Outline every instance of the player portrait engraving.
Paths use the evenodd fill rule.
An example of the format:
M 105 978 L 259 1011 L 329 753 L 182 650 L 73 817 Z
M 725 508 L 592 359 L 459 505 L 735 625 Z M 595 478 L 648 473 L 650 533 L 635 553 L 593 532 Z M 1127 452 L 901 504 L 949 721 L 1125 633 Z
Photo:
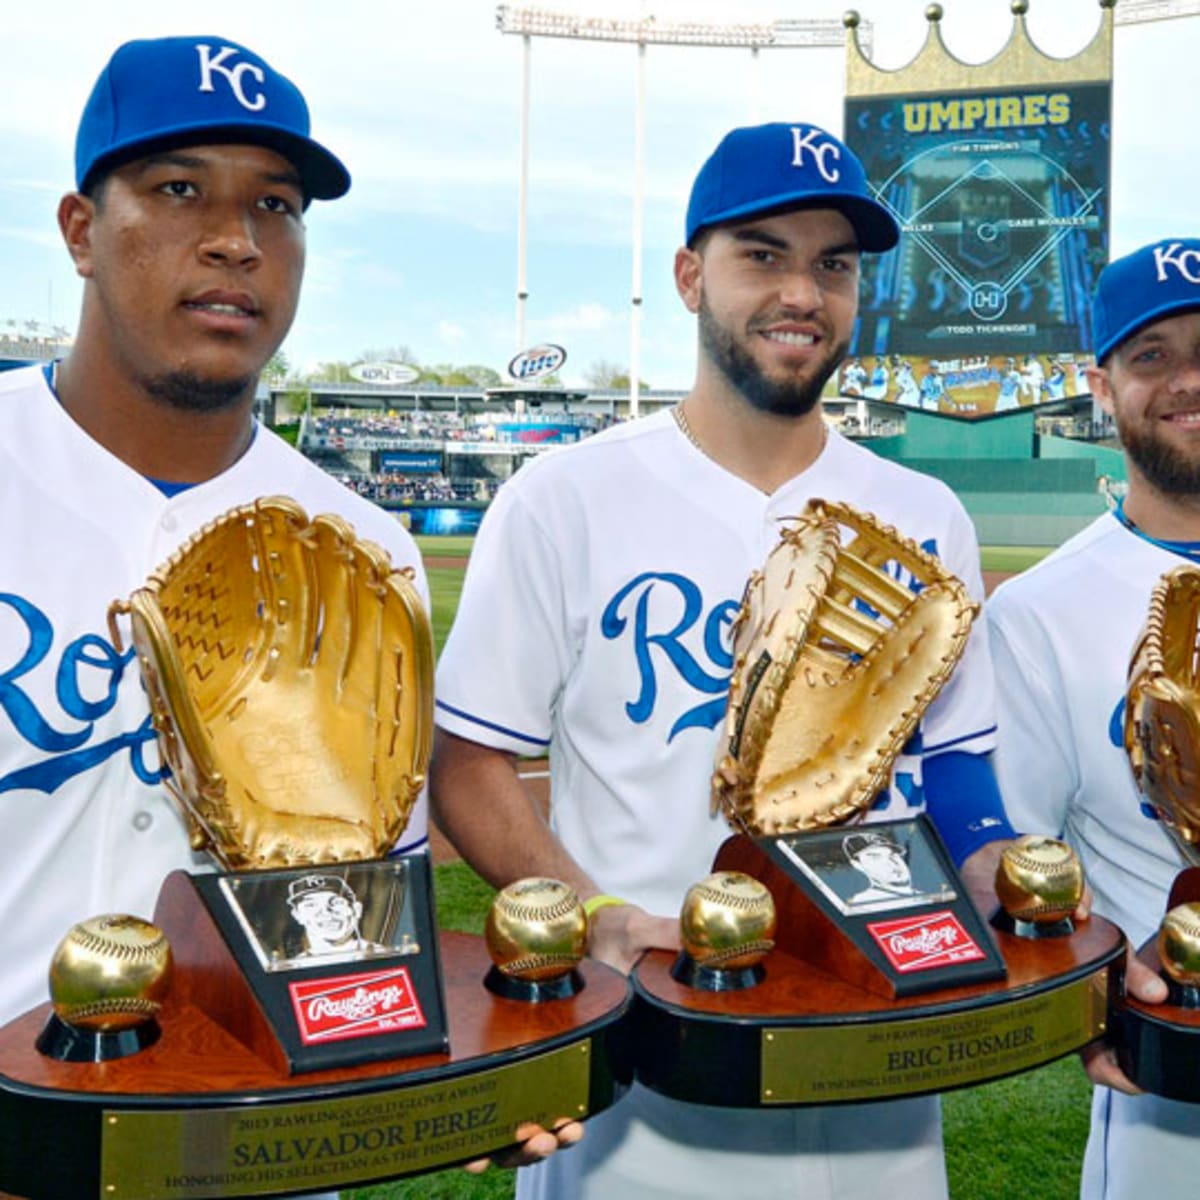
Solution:
M 320 867 L 309 873 L 271 872 L 226 876 L 220 885 L 262 968 L 268 972 L 292 970 L 390 955 L 406 955 L 420 953 L 410 906 L 405 903 L 408 884 L 406 863 L 395 861 L 382 871 L 360 864 Z
M 794 835 L 779 842 L 784 853 L 840 914 L 853 916 L 955 901 L 958 895 L 945 877 L 923 828 L 917 822 L 902 822 L 872 827 L 857 827 L 852 831 L 838 829 Z

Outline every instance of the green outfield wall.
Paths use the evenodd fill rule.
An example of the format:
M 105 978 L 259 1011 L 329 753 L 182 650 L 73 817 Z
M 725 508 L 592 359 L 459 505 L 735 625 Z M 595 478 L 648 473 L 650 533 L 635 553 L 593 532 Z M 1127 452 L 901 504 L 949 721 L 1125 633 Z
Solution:
M 868 441 L 870 448 L 881 456 L 942 480 L 959 496 L 975 525 L 981 545 L 1057 546 L 1107 510 L 1113 483 L 1127 480 L 1122 452 L 1109 447 L 1036 433 L 1033 414 L 1026 412 L 984 421 L 968 422 L 909 412 L 904 435 Z

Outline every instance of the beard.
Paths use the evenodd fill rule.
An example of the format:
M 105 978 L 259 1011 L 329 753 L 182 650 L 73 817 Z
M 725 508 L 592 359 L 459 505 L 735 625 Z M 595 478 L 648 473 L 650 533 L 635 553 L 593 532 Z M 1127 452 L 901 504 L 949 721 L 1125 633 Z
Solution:
M 1200 459 L 1190 457 L 1158 434 L 1155 429 L 1138 427 L 1125 423 L 1117 417 L 1117 430 L 1119 438 L 1129 458 L 1149 484 L 1163 495 L 1182 498 L 1200 496 Z
M 146 392 L 162 403 L 178 410 L 196 413 L 211 413 L 225 410 L 235 406 L 253 389 L 256 380 L 253 376 L 230 379 L 216 379 L 201 377 L 190 371 L 176 371 L 152 377 L 144 377 L 138 381 Z
M 848 353 L 848 343 L 832 344 L 824 358 L 813 364 L 813 374 L 805 379 L 796 378 L 776 379 L 768 375 L 753 358 L 736 340 L 732 332 L 718 323 L 702 292 L 698 312 L 700 345 L 702 350 L 735 390 L 757 411 L 800 418 L 812 411 L 819 401 L 825 385 Z

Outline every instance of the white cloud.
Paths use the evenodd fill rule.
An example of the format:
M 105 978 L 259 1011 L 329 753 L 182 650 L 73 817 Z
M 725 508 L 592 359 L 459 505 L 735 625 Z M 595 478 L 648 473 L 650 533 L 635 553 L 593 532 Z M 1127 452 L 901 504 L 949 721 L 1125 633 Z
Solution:
M 453 347 L 457 346 L 465 340 L 468 332 L 460 325 L 451 321 L 443 320 L 438 323 L 437 330 L 439 338 L 446 346 Z
M 546 317 L 536 319 L 530 322 L 530 329 L 537 331 L 537 337 L 567 334 L 594 333 L 608 330 L 627 319 L 599 303 L 582 303 L 574 308 Z

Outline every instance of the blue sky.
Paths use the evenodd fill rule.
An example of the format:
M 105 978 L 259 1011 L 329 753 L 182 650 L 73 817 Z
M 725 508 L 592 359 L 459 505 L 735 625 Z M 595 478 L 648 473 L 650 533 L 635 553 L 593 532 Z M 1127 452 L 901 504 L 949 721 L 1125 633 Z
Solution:
M 80 290 L 54 226 L 57 198 L 69 187 L 75 126 L 84 100 L 108 53 L 126 38 L 171 33 L 218 35 L 247 43 L 300 84 L 310 101 L 315 131 L 350 167 L 355 183 L 347 198 L 310 209 L 308 273 L 300 313 L 284 349 L 295 365 L 356 358 L 367 349 L 404 344 L 423 362 L 484 363 L 502 371 L 514 351 L 520 64 L 520 39 L 499 34 L 490 0 L 292 2 L 266 6 L 207 0 L 200 23 L 177 16 L 182 5 L 62 0 L 53 6 L 8 5 L 0 45 L 0 326 L 9 318 L 75 326 Z M 628 45 L 538 39 L 533 44 L 527 344 L 554 340 L 569 350 L 563 378 L 576 383 L 596 361 L 629 363 L 635 49 Z M 675 296 L 670 269 L 693 173 L 727 128 L 756 119 L 809 120 L 840 132 L 844 60 L 841 49 L 764 51 L 755 65 L 746 50 L 648 48 L 641 376 L 653 386 L 688 386 L 694 357 L 694 324 Z M 1113 252 L 1120 253 L 1156 236 L 1200 232 L 1200 157 L 1195 114 L 1195 70 L 1200 58 L 1200 17 L 1117 29 L 1113 177 Z M 943 36 L 955 54 L 973 62 L 993 56 L 1006 41 L 1011 21 L 1007 0 L 944 0 Z M 780 17 L 839 17 L 844 3 L 657 0 L 643 7 L 664 19 L 769 20 Z M 858 11 L 874 22 L 877 63 L 894 68 L 909 60 L 923 43 L 925 0 L 858 0 Z M 1093 37 L 1101 18 L 1097 0 L 1031 0 L 1030 29 L 1047 53 L 1071 55 Z M 640 0 L 543 0 L 543 7 L 636 17 Z

